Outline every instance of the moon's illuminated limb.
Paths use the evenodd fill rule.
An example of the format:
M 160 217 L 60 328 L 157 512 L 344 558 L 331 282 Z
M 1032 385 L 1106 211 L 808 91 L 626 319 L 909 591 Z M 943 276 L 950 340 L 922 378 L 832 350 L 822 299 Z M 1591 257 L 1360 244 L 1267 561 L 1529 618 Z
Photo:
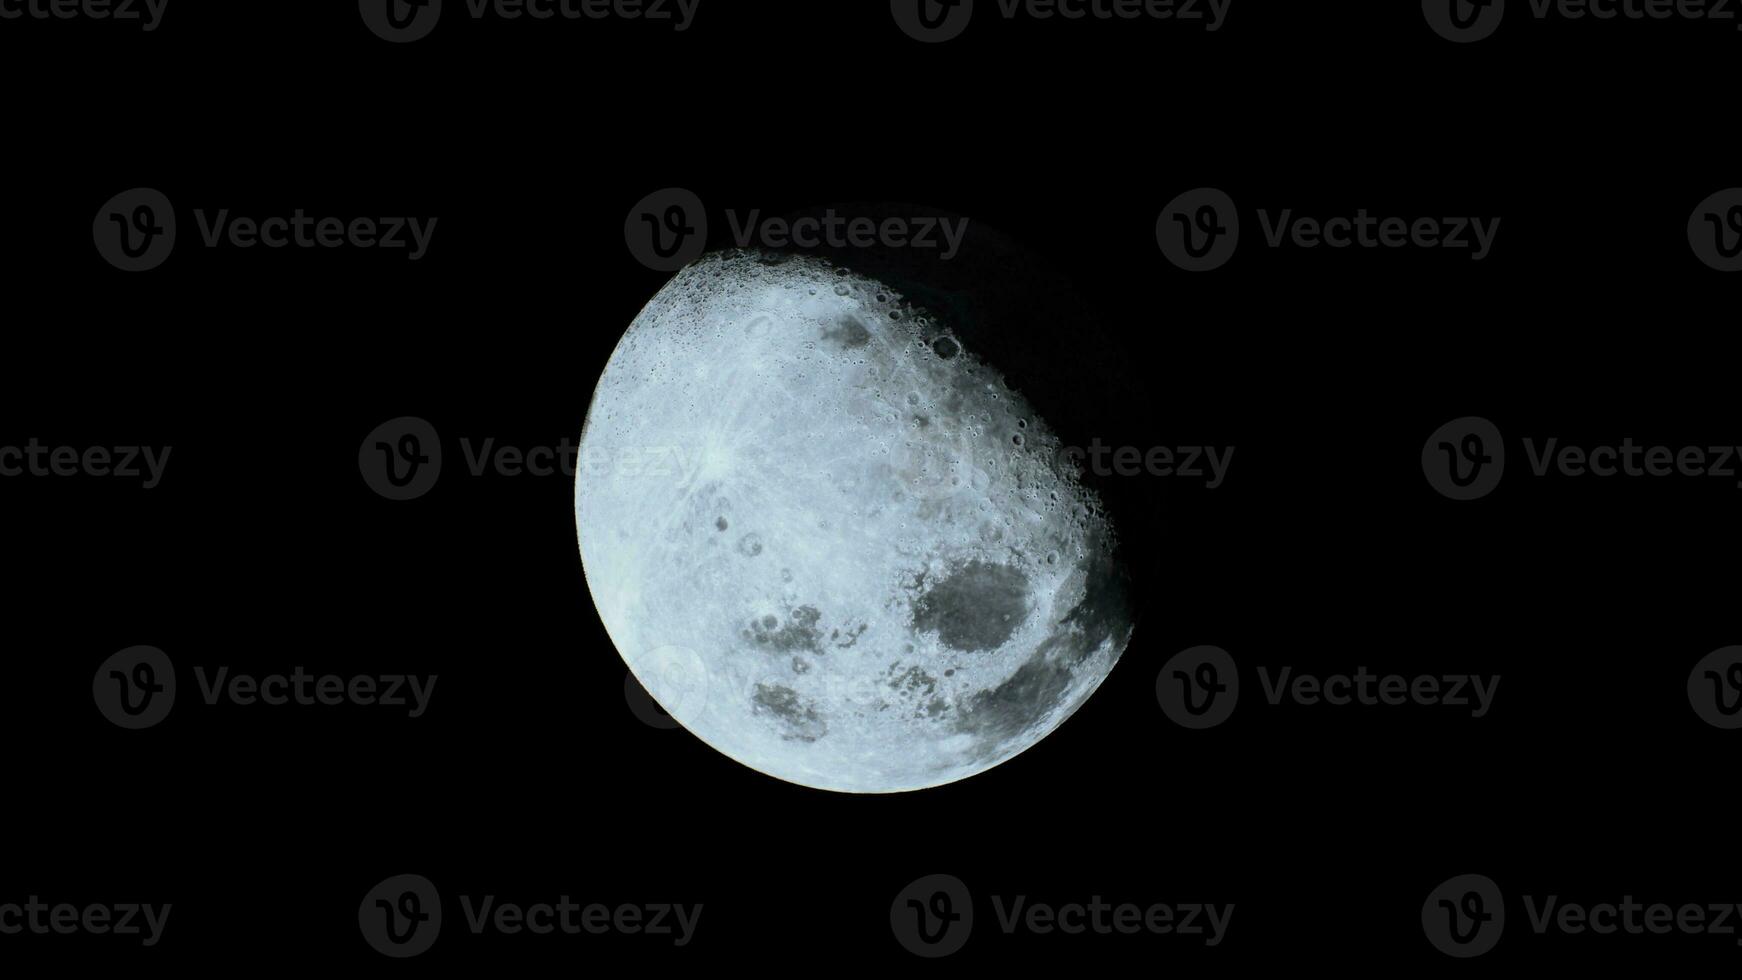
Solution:
M 900 791 L 947 783 L 982 771 L 1031 746 L 1080 706 L 1107 674 L 1129 638 L 1131 616 L 1112 554 L 1112 528 L 1048 428 L 983 358 L 882 285 L 814 260 L 737 252 L 709 255 L 679 273 L 639 314 L 615 350 L 598 384 L 581 440 L 575 512 L 586 579 L 606 628 L 633 672 L 674 718 L 717 750 L 759 771 L 807 786 L 858 792 Z

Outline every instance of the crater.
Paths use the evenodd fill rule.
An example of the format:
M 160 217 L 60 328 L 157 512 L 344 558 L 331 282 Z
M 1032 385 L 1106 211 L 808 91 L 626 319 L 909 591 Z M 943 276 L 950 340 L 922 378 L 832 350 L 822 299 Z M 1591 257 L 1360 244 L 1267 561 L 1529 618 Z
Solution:
M 1028 615 L 1028 579 L 1020 570 L 1006 565 L 974 560 L 959 567 L 935 582 L 913 604 L 912 626 L 915 631 L 936 633 L 943 645 L 958 651 L 971 652 L 992 650 L 1006 643 Z
M 800 606 L 791 611 L 787 622 L 783 626 L 777 617 L 771 614 L 751 621 L 748 632 L 755 643 L 783 653 L 801 650 L 823 653 L 820 643 L 821 634 L 817 627 L 821 613 L 813 606 Z

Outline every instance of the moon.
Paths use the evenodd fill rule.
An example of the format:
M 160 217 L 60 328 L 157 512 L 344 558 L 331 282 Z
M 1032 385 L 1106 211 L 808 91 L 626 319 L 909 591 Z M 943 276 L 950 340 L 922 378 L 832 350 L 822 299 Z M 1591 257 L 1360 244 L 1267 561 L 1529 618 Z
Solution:
M 708 254 L 677 273 L 632 321 L 597 382 L 579 444 L 575 508 L 583 571 L 599 617 L 630 671 L 680 725 L 726 756 L 760 773 L 809 787 L 854 793 L 888 793 L 943 785 L 984 771 L 1035 745 L 1081 706 L 1103 681 L 1129 642 L 1133 620 L 1112 520 L 1062 442 L 994 366 L 991 352 L 973 349 L 945 322 L 877 279 L 816 257 L 737 250 Z

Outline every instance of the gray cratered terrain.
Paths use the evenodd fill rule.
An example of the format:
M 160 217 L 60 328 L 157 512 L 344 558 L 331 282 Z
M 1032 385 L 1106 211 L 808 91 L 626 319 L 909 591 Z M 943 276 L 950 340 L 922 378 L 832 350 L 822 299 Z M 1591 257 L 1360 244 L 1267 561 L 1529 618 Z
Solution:
M 575 514 L 586 579 L 602 621 L 634 675 L 679 723 L 725 755 L 766 774 L 808 786 L 850 792 L 889 792 L 935 786 L 981 772 L 1032 746 L 1085 702 L 1124 650 L 1132 623 L 1110 522 L 1052 432 L 986 359 L 888 287 L 820 260 L 731 251 L 707 256 L 678 273 L 632 322 L 599 381 L 581 439 Z

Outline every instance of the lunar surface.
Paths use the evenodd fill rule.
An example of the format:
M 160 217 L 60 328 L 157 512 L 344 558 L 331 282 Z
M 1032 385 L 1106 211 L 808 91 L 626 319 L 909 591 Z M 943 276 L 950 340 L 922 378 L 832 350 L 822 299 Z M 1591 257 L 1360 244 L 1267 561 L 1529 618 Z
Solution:
M 730 758 L 765 774 L 807 786 L 850 792 L 895 792 L 948 783 L 987 770 L 1035 744 L 1081 706 L 1107 675 L 1129 640 L 1132 620 L 1111 521 L 1057 438 L 987 358 L 887 286 L 816 258 L 734 251 L 707 255 L 678 273 L 636 317 L 607 363 L 585 421 L 577 472 L 576 521 L 586 579 L 602 622 L 633 674 L 679 724 Z

